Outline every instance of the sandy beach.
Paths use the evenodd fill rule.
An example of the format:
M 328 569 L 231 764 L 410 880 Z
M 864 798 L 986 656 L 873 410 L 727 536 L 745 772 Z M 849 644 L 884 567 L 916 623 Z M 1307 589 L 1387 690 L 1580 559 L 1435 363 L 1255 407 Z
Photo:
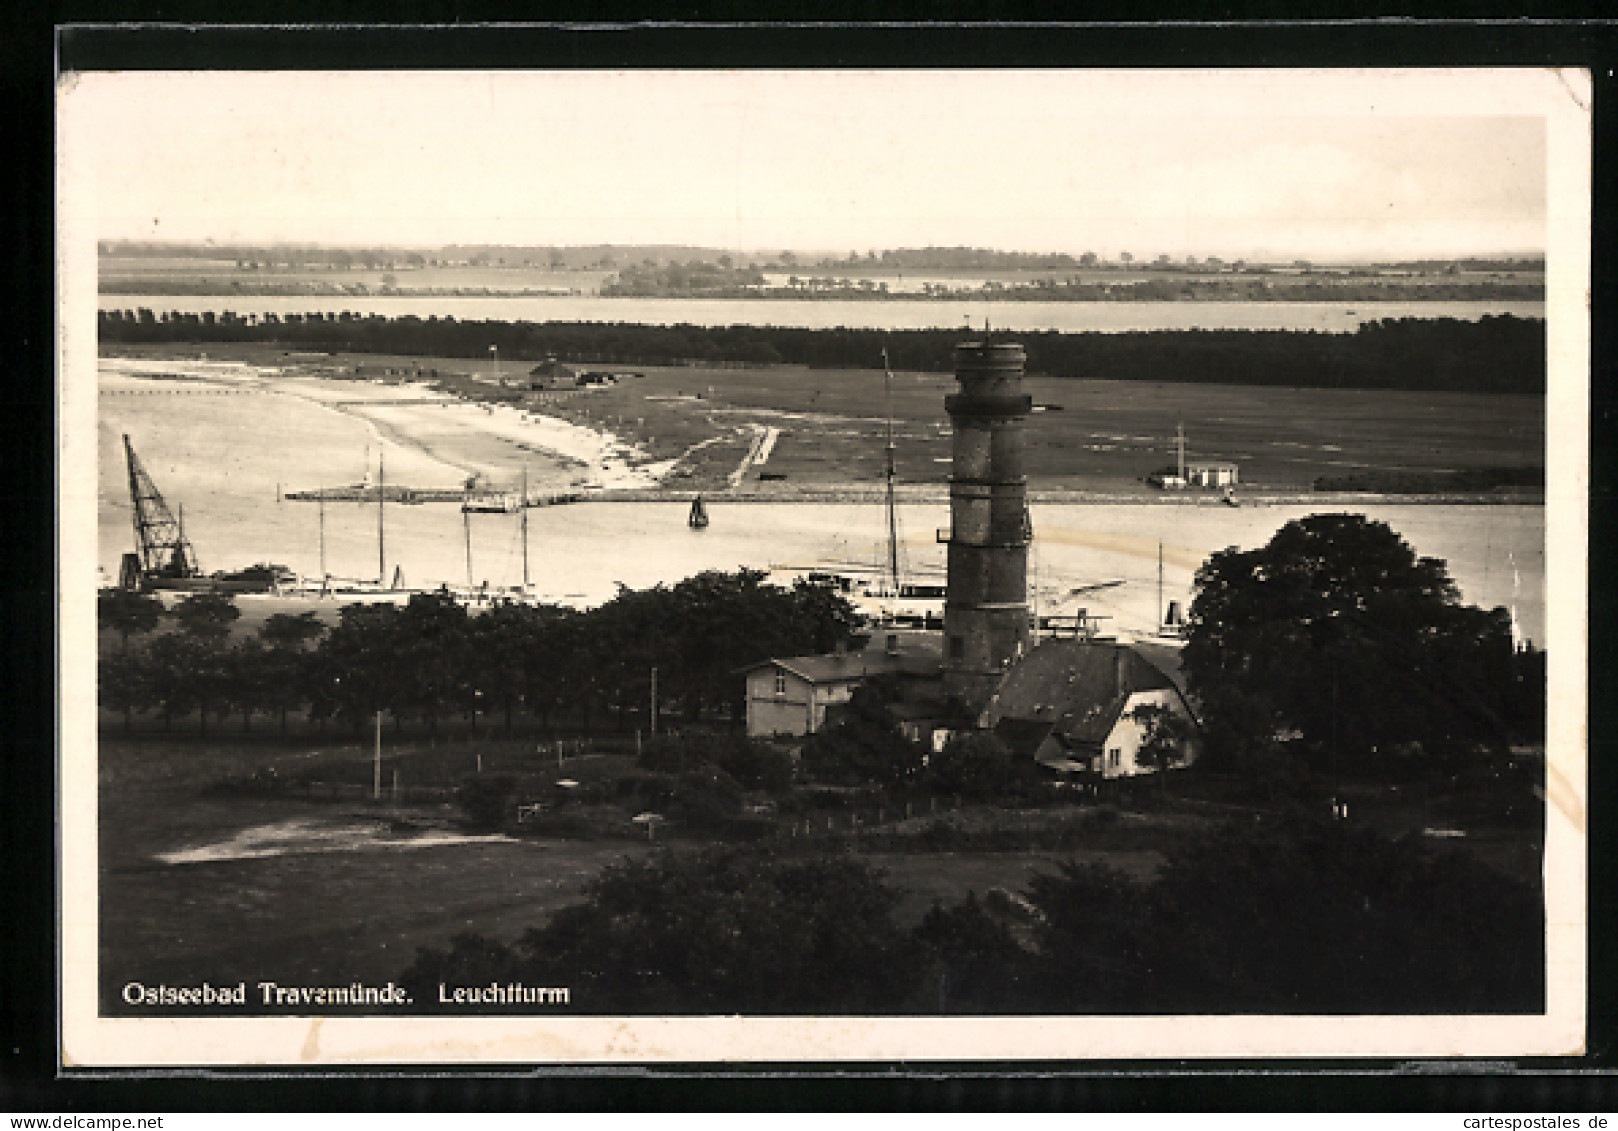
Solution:
M 568 486 L 607 490 L 656 487 L 675 461 L 654 459 L 642 448 L 610 432 L 512 406 L 464 401 L 422 384 L 323 378 L 298 365 L 274 367 L 227 360 L 107 357 L 100 362 L 102 393 L 195 395 L 247 390 L 287 397 L 364 422 L 379 449 L 386 449 L 390 475 L 415 487 L 459 486 L 474 475 L 500 487 L 514 487 L 526 467 L 536 487 L 553 489 Z

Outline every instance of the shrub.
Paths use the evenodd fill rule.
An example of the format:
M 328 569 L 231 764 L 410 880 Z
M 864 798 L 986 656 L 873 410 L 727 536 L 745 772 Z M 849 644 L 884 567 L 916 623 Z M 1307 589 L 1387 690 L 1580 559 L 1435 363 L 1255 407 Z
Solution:
M 528 932 L 514 949 L 462 939 L 449 952 L 424 950 L 404 977 L 419 998 L 434 991 L 441 971 L 464 971 L 475 981 L 510 979 L 572 988 L 574 1008 L 587 1012 L 650 1013 L 793 1013 L 894 1011 L 919 987 L 925 950 L 891 919 L 898 897 L 871 868 L 853 860 L 801 861 L 755 850 L 726 849 L 699 853 L 666 853 L 651 861 L 627 861 L 601 873 L 586 902 L 557 912 L 545 927 Z
M 1143 888 L 1102 870 L 1067 868 L 1059 877 L 1035 876 L 1030 895 L 1047 919 L 1039 940 L 1051 989 L 1069 1008 L 1089 1010 L 1316 1013 L 1534 1012 L 1543 1008 L 1543 913 L 1538 893 L 1498 875 L 1466 855 L 1436 852 L 1419 843 L 1389 841 L 1367 830 L 1293 814 L 1259 824 L 1239 822 L 1175 848 L 1155 885 Z
M 516 781 L 512 775 L 502 774 L 474 775 L 464 780 L 456 790 L 456 799 L 469 821 L 477 828 L 499 828 L 511 813 L 515 801 Z

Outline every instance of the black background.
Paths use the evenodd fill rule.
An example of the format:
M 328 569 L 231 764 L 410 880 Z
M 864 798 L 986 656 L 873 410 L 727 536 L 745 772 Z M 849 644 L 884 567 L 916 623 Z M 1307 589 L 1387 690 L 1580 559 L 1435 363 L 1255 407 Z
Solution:
M 1410 6 L 1362 5 L 1350 21 L 1288 22 L 1299 4 L 1182 4 L 1167 23 L 1064 25 L 1007 22 L 1051 19 L 1049 9 L 963 3 L 770 5 L 771 25 L 725 22 L 755 19 L 753 6 L 690 3 L 589 8 L 591 25 L 475 26 L 478 19 L 513 19 L 511 7 L 468 3 L 231 3 L 149 3 L 12 4 L 0 18 L 0 206 L 7 289 L 0 413 L 0 568 L 4 581 L 0 642 L 0 1029 L 0 1111 L 19 1113 L 273 1110 L 800 1110 L 1071 1109 L 1152 1110 L 1509 1110 L 1577 1115 L 1618 1109 L 1613 841 L 1615 672 L 1613 499 L 1618 467 L 1611 440 L 1618 395 L 1614 348 L 1614 133 L 1618 29 L 1607 23 L 1523 19 L 1533 4 L 1426 5 L 1425 17 L 1409 20 Z M 1020 66 L 1194 67 L 1581 66 L 1593 69 L 1595 96 L 1590 504 L 1590 1045 L 1585 1057 L 1527 1062 L 1346 1062 L 757 1066 L 717 1073 L 712 1066 L 524 1072 L 519 1070 L 280 1073 L 61 1074 L 57 1071 L 55 949 L 53 98 L 57 59 L 65 69 L 350 69 L 582 67 L 955 67 Z M 1117 19 L 1141 19 L 1139 6 L 1113 5 Z M 790 17 L 842 23 L 787 26 Z

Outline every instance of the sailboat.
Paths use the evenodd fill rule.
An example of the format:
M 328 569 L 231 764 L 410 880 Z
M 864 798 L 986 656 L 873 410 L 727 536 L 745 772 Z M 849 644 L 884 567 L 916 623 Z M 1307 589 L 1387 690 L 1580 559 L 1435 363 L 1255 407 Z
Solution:
M 898 527 L 895 485 L 895 450 L 891 404 L 891 371 L 886 350 L 883 354 L 886 418 L 884 515 L 886 536 L 883 561 L 875 568 L 812 572 L 809 579 L 828 581 L 848 597 L 858 610 L 868 618 L 881 623 L 926 626 L 942 620 L 948 587 L 943 580 L 925 582 L 906 578 Z
M 709 518 L 702 498 L 699 494 L 693 499 L 688 518 L 688 525 L 695 530 L 702 530 L 707 528 L 709 524 Z

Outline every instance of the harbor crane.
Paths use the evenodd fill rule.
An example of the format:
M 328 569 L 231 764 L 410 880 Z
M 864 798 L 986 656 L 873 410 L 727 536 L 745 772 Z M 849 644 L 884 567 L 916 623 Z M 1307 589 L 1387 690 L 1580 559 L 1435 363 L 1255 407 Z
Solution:
M 133 449 L 129 436 L 123 434 L 137 553 L 124 555 L 120 581 L 128 587 L 136 587 L 143 580 L 151 578 L 174 579 L 194 579 L 202 576 L 194 548 L 184 534 L 183 511 L 177 519 Z

